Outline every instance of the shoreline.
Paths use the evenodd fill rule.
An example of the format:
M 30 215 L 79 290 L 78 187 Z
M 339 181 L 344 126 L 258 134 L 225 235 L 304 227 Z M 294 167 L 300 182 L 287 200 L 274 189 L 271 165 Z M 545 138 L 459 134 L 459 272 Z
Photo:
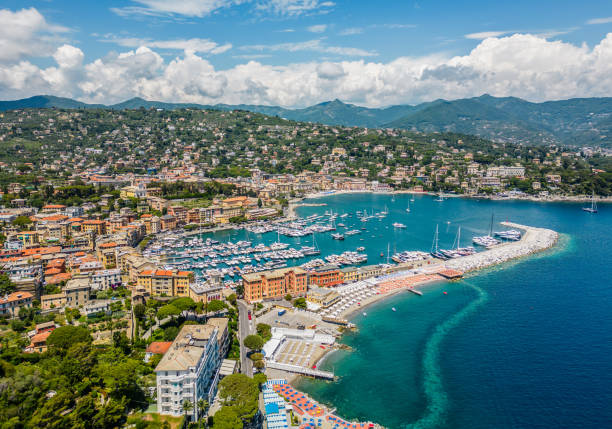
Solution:
M 559 234 L 551 229 L 533 227 L 509 222 L 500 222 L 505 226 L 523 230 L 524 234 L 519 241 L 502 243 L 490 249 L 467 256 L 440 262 L 419 268 L 396 273 L 391 276 L 379 278 L 371 289 L 376 289 L 380 292 L 359 302 L 359 305 L 353 305 L 342 312 L 338 317 L 349 321 L 361 311 L 375 303 L 381 302 L 391 297 L 419 286 L 424 286 L 453 281 L 443 277 L 439 273 L 448 270 L 458 270 L 463 274 L 477 271 L 488 268 L 545 251 L 555 246 L 558 242 Z M 318 368 L 338 348 L 332 348 L 321 356 L 316 363 Z M 406 284 L 390 288 L 383 292 L 379 289 L 394 282 Z M 288 378 L 293 385 L 303 376 L 295 374 Z M 337 338 L 342 338 L 343 333 Z
M 554 196 L 543 198 L 532 196 L 525 196 L 521 197 L 517 196 L 502 197 L 492 196 L 479 196 L 460 194 L 442 194 L 447 198 L 463 198 L 473 200 L 510 201 L 523 201 L 549 203 L 561 202 L 580 203 L 591 202 L 591 196 Z M 409 190 L 379 191 L 366 190 L 347 190 L 325 191 L 305 195 L 300 201 L 308 199 L 319 199 L 324 197 L 340 195 L 355 194 L 371 194 L 394 195 L 408 194 L 421 195 L 438 196 L 438 193 L 432 192 L 420 192 Z M 612 197 L 599 197 L 594 200 L 598 203 L 612 203 Z

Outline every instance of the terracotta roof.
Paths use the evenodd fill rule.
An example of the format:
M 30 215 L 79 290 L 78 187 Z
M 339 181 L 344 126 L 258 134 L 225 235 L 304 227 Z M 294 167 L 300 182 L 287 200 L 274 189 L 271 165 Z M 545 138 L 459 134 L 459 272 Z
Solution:
M 31 298 L 34 296 L 30 293 L 28 292 L 24 292 L 18 291 L 20 292 L 14 292 L 5 297 L 0 298 L 0 304 L 8 303 L 11 302 L 15 302 L 24 299 Z
M 143 275 L 148 276 L 146 275 L 150 275 L 154 272 L 151 270 L 145 270 L 141 272 L 140 271 L 139 275 Z
M 165 354 L 171 346 L 173 342 L 153 342 L 147 347 L 146 351 L 147 353 L 158 354 Z
M 69 218 L 68 217 L 68 216 L 57 214 L 58 215 L 53 215 L 45 217 L 40 220 L 44 221 L 61 221 Z
M 104 243 L 99 245 L 99 248 L 110 248 L 117 247 L 117 243 L 115 242 L 107 242 L 109 243 Z
M 154 274 L 156 276 L 166 276 L 168 277 L 172 276 L 172 271 L 168 270 L 156 270 Z
M 44 274 L 45 274 L 45 276 L 49 275 L 53 275 L 58 274 L 62 272 L 61 269 L 57 268 L 50 268 L 46 270 Z
M 60 273 L 55 275 L 48 279 L 46 280 L 47 284 L 56 284 L 61 282 L 64 281 L 70 280 L 72 276 L 71 273 Z
M 52 332 L 53 331 L 46 331 L 48 332 L 44 332 L 34 335 L 31 340 L 31 345 L 29 346 L 33 347 L 35 343 L 47 342 L 46 341 L 47 339 Z
M 65 205 L 57 204 L 51 204 L 43 206 L 43 209 L 57 209 L 66 208 L 66 206 Z
M 87 220 L 83 222 L 83 223 L 87 225 L 98 225 L 106 223 L 104 222 L 106 221 L 98 220 Z

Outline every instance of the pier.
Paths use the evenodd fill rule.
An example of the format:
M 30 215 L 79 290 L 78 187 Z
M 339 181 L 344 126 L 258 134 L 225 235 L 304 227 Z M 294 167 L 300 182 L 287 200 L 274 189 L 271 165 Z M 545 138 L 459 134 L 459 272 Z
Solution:
M 270 361 L 266 363 L 267 368 L 271 369 L 275 369 L 298 374 L 312 377 L 317 378 L 329 380 L 334 380 L 334 374 L 331 372 L 314 369 L 295 365 L 285 364 Z
M 410 288 L 411 289 L 407 289 L 411 292 L 417 295 L 421 296 L 424 294 L 421 291 Z

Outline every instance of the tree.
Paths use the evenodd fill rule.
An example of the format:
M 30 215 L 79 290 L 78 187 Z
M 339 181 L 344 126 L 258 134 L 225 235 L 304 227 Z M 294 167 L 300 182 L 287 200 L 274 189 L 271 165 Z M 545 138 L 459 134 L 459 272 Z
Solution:
M 236 301 L 237 299 L 236 294 L 232 293 L 233 294 L 228 295 L 227 300 L 229 302 L 234 306 L 236 306 Z
M 198 427 L 200 427 L 200 424 L 205 415 L 206 412 L 209 407 L 209 403 L 207 400 L 203 399 L 199 399 L 197 402 L 198 418 L 199 416 L 198 423 Z
M 213 422 L 212 429 L 243 429 L 243 423 L 236 412 L 232 408 L 227 406 L 223 406 L 217 411 L 213 417 Z
M 55 348 L 63 352 L 69 349 L 73 345 L 79 343 L 92 343 L 92 338 L 87 328 L 82 326 L 75 326 L 67 325 L 56 329 L 51 333 L 47 339 L 47 345 L 51 348 Z
M 257 332 L 264 340 L 272 338 L 271 337 L 271 326 L 267 324 L 263 323 L 258 323 L 256 327 Z
M 15 291 L 16 287 L 14 283 L 13 283 L 7 273 L 0 273 L 0 295 L 3 296 L 11 293 Z
M 286 294 L 284 298 L 287 301 L 291 302 L 292 300 L 292 295 L 290 294 Z
M 133 309 L 135 317 L 140 320 L 145 316 L 146 312 L 146 307 L 144 304 L 138 303 L 140 304 L 136 304 Z
M 222 379 L 219 384 L 219 395 L 222 405 L 230 407 L 242 420 L 246 421 L 252 419 L 257 412 L 258 408 L 259 387 L 257 382 L 244 374 L 232 374 Z
M 32 224 L 32 220 L 27 216 L 22 215 L 15 218 L 12 222 L 13 225 L 23 229 L 26 225 L 28 225 Z
M 194 406 L 192 402 L 188 400 L 184 400 L 182 404 L 182 409 L 186 417 L 189 413 L 190 413 L 190 411 L 194 409 Z
M 264 364 L 263 360 L 257 360 L 253 362 L 253 366 L 257 369 L 260 370 L 264 368 L 265 368 L 265 364 Z
M 253 353 L 248 357 L 252 360 L 255 361 L 262 360 L 264 356 L 263 355 L 262 353 Z
M 195 309 L 196 308 L 196 304 L 193 300 L 192 298 L 186 297 L 182 297 L 173 300 L 169 303 L 179 309 L 180 311 L 191 310 Z
M 225 303 L 219 300 L 212 300 L 208 303 L 207 310 L 214 313 L 222 310 L 226 308 L 226 307 Z
M 307 307 L 306 299 L 302 297 L 295 299 L 295 301 L 293 303 L 294 307 L 302 309 L 306 309 Z
M 262 337 L 258 335 L 249 335 L 243 340 L 243 344 L 248 348 L 252 350 L 261 350 L 261 347 L 262 349 L 264 343 Z
M 180 310 L 175 306 L 171 304 L 167 304 L 159 308 L 157 312 L 157 318 L 160 320 L 164 319 L 167 317 L 173 317 L 177 316 L 181 314 L 181 310 Z
M 253 379 L 257 382 L 259 386 L 263 385 L 267 380 L 267 376 L 264 374 L 266 373 L 257 373 L 253 375 Z

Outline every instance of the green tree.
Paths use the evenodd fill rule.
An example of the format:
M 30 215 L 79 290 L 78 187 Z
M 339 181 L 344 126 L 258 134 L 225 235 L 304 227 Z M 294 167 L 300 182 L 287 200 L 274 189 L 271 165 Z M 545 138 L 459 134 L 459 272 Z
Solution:
M 180 310 L 180 311 L 191 310 L 195 309 L 196 308 L 196 304 L 191 297 L 182 297 L 174 300 L 169 303 L 174 306 Z
M 182 404 L 182 409 L 186 417 L 194 408 L 194 404 L 191 401 L 187 400 L 184 400 Z
M 243 429 L 243 423 L 238 415 L 232 408 L 227 406 L 223 406 L 217 411 L 213 417 L 213 422 L 212 429 Z
M 239 418 L 245 421 L 251 420 L 257 412 L 258 408 L 259 387 L 257 382 L 244 374 L 234 374 L 224 377 L 219 384 L 219 395 L 222 405 L 228 406 L 237 414 Z
M 136 304 L 133 309 L 135 318 L 141 320 L 144 318 L 144 317 L 146 313 L 146 307 L 144 304 L 140 303 L 138 304 Z
M 220 300 L 211 300 L 208 304 L 207 309 L 209 312 L 213 312 L 214 313 L 222 310 L 226 308 L 226 306 L 224 302 Z
M 264 344 L 262 337 L 258 335 L 248 335 L 248 336 L 244 338 L 243 342 L 244 346 L 252 350 L 261 350 Z
M 174 317 L 180 315 L 181 311 L 175 306 L 171 304 L 167 304 L 159 308 L 157 312 L 157 318 L 160 320 L 164 319 L 167 317 Z
M 72 345 L 79 343 L 92 343 L 92 338 L 87 328 L 82 326 L 75 326 L 67 325 L 56 329 L 51 333 L 47 339 L 47 345 L 52 349 L 57 349 L 63 352 L 67 351 Z
M 29 216 L 18 216 L 11 222 L 13 225 L 23 229 L 24 227 L 33 223 Z
M 205 416 L 206 412 L 207 411 L 209 407 L 209 403 L 207 400 L 203 399 L 199 399 L 196 404 L 198 412 L 199 419 L 198 420 L 198 427 L 200 427 L 201 422 Z
M 298 298 L 297 297 L 293 303 L 294 307 L 302 309 L 306 309 L 307 307 L 306 299 L 302 297 Z
M 14 283 L 13 283 L 7 273 L 0 273 L 0 295 L 3 296 L 11 293 L 15 291 L 16 287 Z

